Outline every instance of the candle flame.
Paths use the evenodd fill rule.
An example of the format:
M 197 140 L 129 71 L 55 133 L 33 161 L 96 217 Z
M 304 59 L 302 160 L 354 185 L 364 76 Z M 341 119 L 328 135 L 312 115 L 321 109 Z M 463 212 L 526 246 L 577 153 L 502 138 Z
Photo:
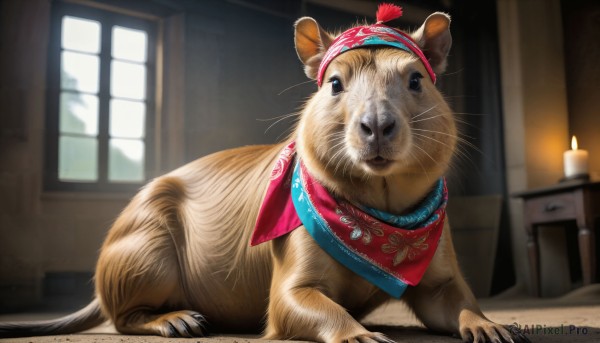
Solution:
M 578 145 L 577 140 L 575 135 L 573 135 L 572 138 L 571 142 L 571 146 L 572 150 L 576 150 L 578 149 Z

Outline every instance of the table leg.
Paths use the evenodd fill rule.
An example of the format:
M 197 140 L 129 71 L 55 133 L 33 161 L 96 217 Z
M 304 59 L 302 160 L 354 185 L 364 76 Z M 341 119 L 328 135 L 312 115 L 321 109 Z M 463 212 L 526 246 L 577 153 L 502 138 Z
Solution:
M 532 285 L 534 296 L 539 297 L 540 295 L 540 282 L 539 259 L 539 252 L 537 236 L 537 228 L 533 225 L 529 225 L 527 228 L 528 239 L 527 246 L 529 258 L 530 265 L 530 269 Z
M 579 247 L 583 278 L 583 284 L 586 285 L 592 284 L 595 280 L 596 268 L 595 239 L 594 231 L 586 227 L 579 227 L 578 238 L 579 243 Z

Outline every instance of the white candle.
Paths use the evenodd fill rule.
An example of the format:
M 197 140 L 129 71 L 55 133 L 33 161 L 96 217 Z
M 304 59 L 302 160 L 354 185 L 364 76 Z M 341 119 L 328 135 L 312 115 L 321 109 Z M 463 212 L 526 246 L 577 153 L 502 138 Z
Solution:
M 568 150 L 564 152 L 564 173 L 567 178 L 576 176 L 581 175 L 588 175 L 588 151 L 580 149 L 578 149 L 577 140 L 575 136 L 572 137 L 571 146 L 572 150 Z

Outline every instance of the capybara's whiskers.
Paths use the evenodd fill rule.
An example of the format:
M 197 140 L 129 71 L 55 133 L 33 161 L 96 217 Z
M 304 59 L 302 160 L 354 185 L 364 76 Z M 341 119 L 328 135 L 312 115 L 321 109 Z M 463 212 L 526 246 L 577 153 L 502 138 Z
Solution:
M 429 181 L 434 181 L 430 179 L 429 174 L 429 173 L 421 161 L 421 160 L 418 155 L 417 157 L 414 152 L 411 151 L 410 153 L 412 158 L 416 159 L 416 160 L 421 168 L 421 169 L 426 176 Z
M 413 133 L 413 135 L 417 138 L 423 139 L 427 139 L 433 141 L 446 147 L 451 148 L 448 144 L 444 142 L 431 137 L 427 135 L 417 133 Z M 459 149 L 456 149 L 455 153 L 467 158 L 469 158 L 469 156 L 467 155 Z
M 438 163 L 438 161 L 434 158 L 425 150 L 418 145 L 415 145 L 415 147 L 428 157 L 434 163 Z
M 300 114 L 298 112 L 294 112 L 289 114 L 281 116 L 281 117 L 269 125 L 265 131 L 264 132 L 266 133 L 272 128 L 279 123 L 289 118 L 296 117 Z M 277 117 L 276 117 L 272 119 L 279 118 Z
M 425 121 L 441 117 L 444 115 L 440 114 L 438 115 L 437 115 L 420 119 L 418 120 L 412 120 L 408 123 L 413 123 Z
M 429 112 L 437 107 L 437 105 L 435 105 L 426 110 L 422 112 L 417 115 L 413 116 L 411 122 L 414 122 L 414 118 L 415 119 Z
M 258 118 L 255 120 L 263 122 L 267 122 L 279 119 L 283 119 L 295 116 L 298 116 L 302 113 L 300 112 L 290 112 L 292 113 L 288 113 L 270 118 Z
M 459 123 L 469 126 L 478 130 L 481 131 L 481 128 L 475 125 L 474 124 L 462 119 L 456 118 L 454 120 Z
M 283 90 L 277 94 L 278 96 L 289 90 L 302 85 L 309 83 L 313 83 L 315 81 L 311 80 L 307 80 L 288 87 Z
M 446 72 L 445 71 L 444 76 L 449 76 L 461 73 L 464 71 L 464 68 L 462 68 L 455 71 L 451 72 Z

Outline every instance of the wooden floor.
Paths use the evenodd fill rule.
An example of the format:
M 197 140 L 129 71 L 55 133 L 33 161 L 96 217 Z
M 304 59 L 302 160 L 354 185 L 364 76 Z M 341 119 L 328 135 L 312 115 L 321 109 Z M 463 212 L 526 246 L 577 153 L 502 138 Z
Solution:
M 578 342 L 600 343 L 600 283 L 575 291 L 564 297 L 551 299 L 540 299 L 516 296 L 504 296 L 480 301 L 482 308 L 487 316 L 493 321 L 520 326 L 525 334 L 533 343 Z M 402 303 L 392 302 L 381 307 L 362 322 L 374 331 L 382 332 L 398 342 L 424 342 L 428 343 L 461 342 L 457 338 L 438 335 L 424 329 Z M 151 336 L 130 336 L 118 335 L 108 323 L 82 334 L 34 338 L 0 339 L 0 342 L 28 343 L 33 342 L 98 342 L 117 342 L 130 343 L 147 342 L 166 343 L 174 340 Z M 175 340 L 180 342 L 235 343 L 258 342 L 258 336 L 231 335 L 214 335 L 206 338 L 182 339 Z M 55 313 L 19 313 L 21 314 L 0 315 L 0 321 L 48 319 L 61 314 Z

